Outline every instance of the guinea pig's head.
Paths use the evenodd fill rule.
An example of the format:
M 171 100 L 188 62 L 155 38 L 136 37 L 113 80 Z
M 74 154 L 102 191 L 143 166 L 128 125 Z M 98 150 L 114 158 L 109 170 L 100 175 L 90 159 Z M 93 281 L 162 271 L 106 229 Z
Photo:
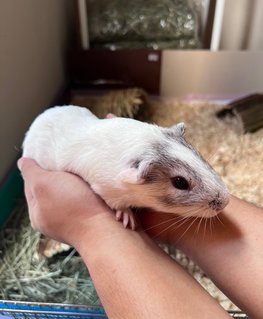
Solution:
M 165 128 L 155 127 L 159 132 L 154 139 L 149 142 L 140 155 L 131 161 L 128 168 L 120 173 L 119 177 L 125 185 L 129 193 L 131 204 L 136 207 L 148 207 L 158 211 L 176 214 L 186 216 L 195 216 L 208 218 L 216 215 L 226 206 L 229 200 L 229 193 L 226 186 L 218 175 L 213 169 L 202 157 L 198 151 L 185 140 L 184 135 L 185 127 L 184 123 L 180 123 L 170 128 Z

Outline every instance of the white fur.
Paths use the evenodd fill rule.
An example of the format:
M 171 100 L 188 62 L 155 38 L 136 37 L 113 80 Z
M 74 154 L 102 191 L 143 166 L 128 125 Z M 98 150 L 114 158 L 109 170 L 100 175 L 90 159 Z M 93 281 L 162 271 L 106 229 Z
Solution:
M 26 135 L 23 145 L 23 156 L 33 158 L 43 168 L 49 170 L 55 170 L 72 172 L 77 174 L 90 184 L 94 191 L 103 197 L 112 208 L 123 208 L 137 203 L 131 203 L 132 199 L 128 191 L 129 183 L 125 187 L 121 180 L 116 177 L 129 167 L 130 161 L 144 151 L 144 146 L 147 140 L 153 140 L 157 127 L 149 125 L 149 130 L 145 130 L 146 124 L 133 120 L 113 118 L 100 120 L 85 108 L 73 106 L 65 106 L 63 107 L 55 107 L 47 110 L 35 119 Z

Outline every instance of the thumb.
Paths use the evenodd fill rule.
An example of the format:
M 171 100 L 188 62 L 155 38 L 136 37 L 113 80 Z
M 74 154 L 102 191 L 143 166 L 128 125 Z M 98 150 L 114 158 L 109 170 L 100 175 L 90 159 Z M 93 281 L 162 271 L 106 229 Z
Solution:
M 24 179 L 25 180 L 32 180 L 38 177 L 41 172 L 43 171 L 39 166 L 33 159 L 23 157 L 18 160 L 17 165 L 19 169 L 21 172 L 22 176 Z

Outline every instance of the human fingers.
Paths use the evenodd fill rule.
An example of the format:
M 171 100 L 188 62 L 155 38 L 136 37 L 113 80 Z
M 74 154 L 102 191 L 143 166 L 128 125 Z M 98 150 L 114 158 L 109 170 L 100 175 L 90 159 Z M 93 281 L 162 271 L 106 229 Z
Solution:
M 36 200 L 34 194 L 34 186 L 36 183 L 38 177 L 39 179 L 40 172 L 42 173 L 43 171 L 37 164 L 34 160 L 27 158 L 20 158 L 17 163 L 18 167 L 20 170 L 24 180 L 24 190 L 26 199 L 28 204 L 29 212 L 30 213 L 32 209 L 34 209 L 36 204 Z
M 25 182 L 24 190 L 26 199 L 29 206 L 34 203 L 34 197 L 30 187 L 27 182 L 26 184 Z
M 117 117 L 117 116 L 111 113 L 109 113 L 106 115 L 106 119 L 109 119 Z
M 24 180 L 24 190 L 28 205 L 29 209 L 30 210 L 31 210 L 35 207 L 36 203 L 35 195 L 36 191 L 36 186 L 38 185 L 37 189 L 39 190 L 39 185 L 42 186 L 39 182 L 41 176 L 44 176 L 45 172 L 42 168 L 39 167 L 37 163 L 33 160 L 28 158 L 20 158 L 17 163 L 19 169 Z
M 39 167 L 39 165 L 32 159 L 23 157 L 19 159 L 17 163 L 18 167 L 21 172 L 23 179 L 29 181 L 33 181 L 40 176 L 38 175 L 44 171 Z

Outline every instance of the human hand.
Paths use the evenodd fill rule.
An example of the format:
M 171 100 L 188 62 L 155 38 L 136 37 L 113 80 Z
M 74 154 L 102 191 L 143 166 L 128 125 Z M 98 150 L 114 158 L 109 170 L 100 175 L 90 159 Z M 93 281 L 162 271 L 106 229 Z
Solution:
M 92 226 L 92 220 L 106 214 L 113 219 L 113 214 L 108 213 L 112 211 L 106 205 L 90 188 L 81 178 L 73 174 L 62 172 L 47 171 L 40 168 L 34 160 L 26 158 L 21 158 L 18 162 L 18 166 L 24 179 L 25 189 L 25 193 L 28 205 L 30 220 L 33 228 L 47 236 L 56 240 L 73 245 L 83 231 L 87 232 Z

